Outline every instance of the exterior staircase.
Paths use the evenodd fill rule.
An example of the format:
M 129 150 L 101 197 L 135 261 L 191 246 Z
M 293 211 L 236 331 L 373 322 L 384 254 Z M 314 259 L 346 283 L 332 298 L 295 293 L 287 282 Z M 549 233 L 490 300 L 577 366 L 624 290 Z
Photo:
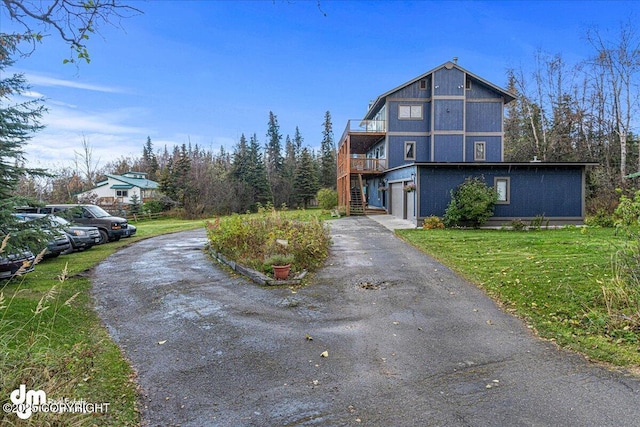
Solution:
M 364 215 L 364 207 L 362 201 L 362 193 L 360 187 L 352 187 L 351 190 L 350 211 L 350 215 Z

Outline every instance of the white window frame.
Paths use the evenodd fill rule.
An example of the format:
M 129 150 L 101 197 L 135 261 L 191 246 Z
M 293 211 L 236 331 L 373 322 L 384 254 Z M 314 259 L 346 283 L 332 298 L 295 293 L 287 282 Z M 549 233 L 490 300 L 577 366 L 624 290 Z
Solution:
M 419 89 L 422 90 L 427 90 L 427 83 L 426 79 L 421 79 L 419 82 Z
M 494 188 L 498 194 L 498 199 L 496 203 L 499 204 L 510 204 L 510 177 L 494 177 Z
M 128 190 L 116 190 L 116 197 L 128 197 Z
M 486 161 L 486 142 L 484 141 L 476 141 L 475 140 L 473 149 L 474 161 Z
M 415 162 L 416 156 L 416 141 L 405 141 L 404 144 L 404 160 L 414 160 Z M 411 149 L 412 155 L 410 158 L 408 155 L 409 150 L 409 146 L 413 147 Z
M 399 104 L 398 107 L 398 120 L 423 120 L 423 106 L 419 105 Z

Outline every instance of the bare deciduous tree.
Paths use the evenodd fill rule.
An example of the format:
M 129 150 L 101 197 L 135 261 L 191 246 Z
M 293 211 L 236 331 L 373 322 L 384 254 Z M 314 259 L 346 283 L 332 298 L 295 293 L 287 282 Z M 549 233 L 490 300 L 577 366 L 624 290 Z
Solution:
M 634 25 L 630 21 L 622 25 L 616 38 L 612 40 L 608 39 L 597 29 L 588 30 L 587 37 L 588 41 L 596 51 L 591 63 L 596 75 L 602 77 L 595 82 L 602 84 L 597 89 L 602 91 L 601 99 L 607 103 L 608 115 L 612 129 L 616 134 L 619 140 L 620 150 L 620 174 L 622 180 L 627 173 L 628 139 L 632 130 L 632 118 L 639 113 L 640 94 L 638 90 L 640 75 L 640 37 Z
M 41 1 L 9 0 L 1 0 L 6 11 L 11 19 L 21 25 L 27 38 L 33 41 L 40 40 L 43 36 L 39 28 L 53 28 L 59 35 L 71 48 L 73 53 L 65 62 L 75 62 L 76 59 L 91 62 L 86 44 L 91 34 L 96 33 L 101 26 L 108 24 L 119 26 L 121 19 L 130 17 L 143 13 L 138 9 L 117 0 L 63 0 Z

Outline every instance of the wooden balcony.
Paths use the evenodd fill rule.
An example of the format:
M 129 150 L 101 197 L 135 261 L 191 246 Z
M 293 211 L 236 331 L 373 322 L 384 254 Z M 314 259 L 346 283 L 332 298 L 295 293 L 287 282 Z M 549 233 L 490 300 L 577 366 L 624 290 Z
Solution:
M 378 174 L 383 173 L 386 169 L 386 159 L 367 158 L 363 155 L 352 155 L 350 159 L 350 172 L 354 174 Z

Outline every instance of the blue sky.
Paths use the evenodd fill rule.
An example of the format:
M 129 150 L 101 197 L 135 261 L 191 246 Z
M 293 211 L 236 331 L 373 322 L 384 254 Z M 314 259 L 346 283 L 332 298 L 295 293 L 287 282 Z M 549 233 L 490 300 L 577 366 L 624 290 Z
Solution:
M 232 150 L 241 135 L 255 134 L 264 145 L 269 111 L 276 113 L 282 135 L 293 134 L 298 125 L 306 145 L 317 148 L 322 137 L 324 112 L 331 111 L 336 143 L 349 119 L 360 119 L 366 111 L 369 100 L 457 56 L 461 66 L 499 86 L 506 87 L 506 70 L 511 67 L 529 69 L 538 50 L 561 55 L 569 64 L 581 61 L 593 53 L 584 38 L 585 30 L 594 26 L 615 35 L 622 21 L 640 18 L 640 2 L 552 1 L 527 2 L 523 1 L 462 2 L 446 1 L 343 1 L 321 0 L 320 11 L 316 1 L 202 1 L 141 0 L 129 2 L 145 14 L 121 21 L 121 27 L 104 27 L 88 42 L 91 64 L 70 65 L 62 63 L 70 51 L 52 32 L 30 57 L 18 60 L 13 71 L 25 73 L 34 95 L 42 95 L 50 112 L 43 118 L 47 128 L 32 139 L 26 150 L 30 166 L 59 167 L 73 165 L 74 151 L 80 152 L 83 137 L 92 145 L 94 158 L 102 165 L 123 156 L 139 156 L 148 135 L 157 149 L 189 142 L 208 148 Z M 6 32 L 16 27 L 1 13 L 0 26 Z

